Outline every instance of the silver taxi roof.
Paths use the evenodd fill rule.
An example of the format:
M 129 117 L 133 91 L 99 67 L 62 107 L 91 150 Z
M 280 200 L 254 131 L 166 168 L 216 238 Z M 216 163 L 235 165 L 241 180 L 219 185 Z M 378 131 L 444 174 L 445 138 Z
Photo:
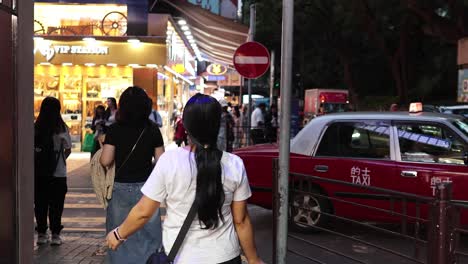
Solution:
M 313 143 L 318 141 L 319 137 L 324 126 L 333 121 L 340 120 L 385 120 L 408 121 L 424 121 L 429 122 L 431 121 L 445 123 L 451 123 L 451 121 L 464 119 L 462 116 L 447 114 L 428 112 L 413 113 L 405 112 L 347 112 L 343 113 L 337 113 L 324 115 L 313 119 L 291 140 L 291 152 L 304 155 L 311 155 L 314 145 Z

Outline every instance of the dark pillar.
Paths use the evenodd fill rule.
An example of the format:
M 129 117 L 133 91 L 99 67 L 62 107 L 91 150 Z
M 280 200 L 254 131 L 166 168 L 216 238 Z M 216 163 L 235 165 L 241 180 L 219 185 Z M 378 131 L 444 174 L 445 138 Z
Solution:
M 1 210 L 0 231 L 0 263 L 33 263 L 33 183 L 33 122 L 33 58 L 32 54 L 33 46 L 33 2 L 29 0 L 21 0 L 15 1 L 7 0 L 0 3 L 0 72 L 1 80 L 0 91 L 0 129 L 0 205 Z

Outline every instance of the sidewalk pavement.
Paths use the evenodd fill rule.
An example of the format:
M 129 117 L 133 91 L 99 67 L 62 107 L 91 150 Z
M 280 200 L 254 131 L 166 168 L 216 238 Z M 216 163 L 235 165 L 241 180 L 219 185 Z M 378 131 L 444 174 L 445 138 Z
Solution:
M 78 232 L 70 230 L 68 231 L 66 227 L 61 234 L 63 242 L 62 246 L 51 246 L 47 244 L 39 246 L 36 245 L 36 235 L 34 242 L 34 264 L 93 264 L 104 263 L 105 253 L 106 249 L 105 244 L 105 232 L 98 231 L 92 232 Z M 249 210 L 256 233 L 256 242 L 259 253 L 266 263 L 272 263 L 271 254 L 272 243 L 271 236 L 271 226 L 272 216 L 271 211 L 255 206 L 249 205 Z M 67 162 L 69 191 L 90 191 L 91 186 L 90 177 L 86 177 L 89 173 L 89 153 L 72 153 Z M 166 146 L 166 150 L 178 147 L 174 144 Z
M 79 233 L 63 232 L 62 235 L 63 244 L 60 246 L 51 246 L 47 244 L 39 246 L 35 245 L 34 248 L 34 263 L 43 264 L 99 264 L 104 263 L 103 245 L 105 240 L 104 235 L 106 234 L 99 232 L 100 233 L 83 232 Z

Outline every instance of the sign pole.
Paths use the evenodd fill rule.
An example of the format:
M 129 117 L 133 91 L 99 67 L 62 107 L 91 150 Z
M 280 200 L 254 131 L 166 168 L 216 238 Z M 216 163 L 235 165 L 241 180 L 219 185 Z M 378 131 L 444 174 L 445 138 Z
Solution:
M 293 42 L 294 16 L 294 0 L 283 0 L 282 19 L 281 72 L 281 88 L 280 95 L 281 99 L 280 128 L 279 169 L 278 192 L 279 206 L 277 222 L 276 255 L 275 264 L 286 264 L 287 246 L 288 222 L 288 198 L 290 146 L 290 131 L 291 109 L 291 95 L 292 73 Z
M 271 52 L 270 70 L 270 105 L 274 104 L 273 103 L 273 97 L 274 83 L 275 65 L 274 66 L 275 60 L 275 53 L 273 49 Z
M 250 77 L 248 80 L 248 109 L 247 113 L 248 117 L 248 126 L 246 135 L 247 137 L 247 146 L 250 146 L 251 138 L 250 134 L 251 119 L 251 115 L 253 111 L 252 106 L 252 80 Z M 253 41 L 254 39 L 255 32 L 256 14 L 256 9 L 255 4 L 251 4 L 250 7 L 250 26 L 249 37 L 249 41 Z

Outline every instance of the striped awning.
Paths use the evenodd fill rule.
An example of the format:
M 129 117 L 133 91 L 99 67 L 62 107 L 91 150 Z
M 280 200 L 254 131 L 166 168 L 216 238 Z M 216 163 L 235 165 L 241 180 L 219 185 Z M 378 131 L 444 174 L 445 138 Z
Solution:
M 247 41 L 249 28 L 247 26 L 215 14 L 198 6 L 189 3 L 183 0 L 160 0 L 154 9 L 158 9 L 158 5 L 163 5 L 168 9 L 172 11 L 171 15 L 183 18 L 190 26 L 191 32 L 204 59 L 214 62 L 232 66 L 233 62 L 233 55 L 235 51 L 239 46 Z

